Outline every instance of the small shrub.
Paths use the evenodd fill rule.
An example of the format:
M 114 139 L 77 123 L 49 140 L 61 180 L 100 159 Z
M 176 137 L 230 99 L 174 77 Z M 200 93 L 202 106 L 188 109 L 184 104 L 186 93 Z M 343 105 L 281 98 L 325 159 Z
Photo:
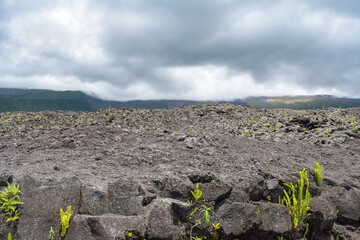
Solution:
M 69 224 L 70 218 L 72 214 L 71 213 L 71 205 L 67 208 L 66 212 L 63 212 L 63 211 L 62 207 L 60 210 L 60 214 L 62 225 L 62 229 L 61 236 L 64 237 L 65 237 L 67 230 L 69 226 Z
M 282 200 L 279 200 L 280 204 L 284 204 L 286 206 L 291 218 L 294 230 L 295 228 L 296 230 L 298 226 L 307 216 L 311 215 L 308 212 L 309 208 L 310 198 L 310 194 L 308 190 L 309 186 L 309 181 L 307 177 L 307 172 L 304 168 L 300 173 L 300 178 L 296 186 L 291 183 L 289 184 L 285 183 L 283 184 L 289 188 L 288 192 L 284 190 L 285 195 Z M 306 181 L 306 185 L 305 196 L 303 196 L 304 186 L 304 181 Z
M 20 197 L 19 195 L 21 192 L 19 188 L 19 185 L 10 185 L 10 183 L 7 183 L 7 188 L 3 191 L 0 192 L 0 202 L 1 206 L 0 208 L 4 209 L 6 215 L 8 215 L 7 222 L 12 221 L 19 219 L 19 215 L 21 214 L 18 210 L 18 205 L 23 204 L 24 203 L 20 201 Z
M 314 174 L 316 182 L 317 185 L 320 186 L 322 185 L 322 182 L 324 170 L 323 165 L 321 165 L 317 162 L 315 160 L 314 164 L 315 162 L 315 167 Z

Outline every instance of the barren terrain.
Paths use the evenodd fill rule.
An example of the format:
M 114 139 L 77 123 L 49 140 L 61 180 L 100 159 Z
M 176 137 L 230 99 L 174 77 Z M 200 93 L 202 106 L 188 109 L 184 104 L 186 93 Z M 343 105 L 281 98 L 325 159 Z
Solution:
M 206 199 L 214 208 L 214 219 L 222 224 L 223 238 L 257 239 L 254 228 L 266 232 L 266 228 L 258 225 L 238 233 L 226 224 L 231 222 L 224 213 L 224 206 L 239 203 L 250 204 L 277 203 L 285 182 L 296 182 L 302 169 L 306 167 L 310 181 L 312 197 L 323 196 L 337 209 L 330 228 L 317 231 L 311 230 L 309 239 L 331 239 L 341 234 L 344 239 L 360 239 L 360 211 L 360 109 L 294 110 L 283 109 L 261 110 L 225 104 L 194 106 L 165 110 L 106 109 L 95 112 L 81 113 L 70 112 L 8 113 L 0 114 L 0 180 L 13 179 L 14 183 L 26 185 L 26 175 L 46 186 L 75 177 L 79 180 L 81 196 L 73 214 L 78 216 L 70 226 L 68 239 L 91 239 L 77 237 L 70 229 L 81 226 L 76 224 L 81 216 L 102 216 L 110 214 L 125 216 L 147 216 L 146 206 L 165 198 L 185 202 L 192 198 L 190 192 L 198 181 L 204 193 L 209 189 L 214 192 L 225 190 L 211 200 L 211 196 Z M 130 179 L 140 185 L 144 192 L 135 196 L 143 196 L 142 203 L 145 212 L 135 209 L 135 214 L 113 209 L 109 189 L 118 179 Z M 174 239 L 188 235 L 190 224 L 179 220 L 179 229 L 170 235 L 157 236 L 145 221 L 144 232 L 149 239 Z M 11 228 L 17 239 L 36 239 L 23 227 L 27 214 L 26 189 L 24 185 L 22 212 L 18 225 Z M 95 189 L 104 194 L 108 208 L 98 209 L 96 200 L 91 200 L 91 205 L 86 198 L 88 189 Z M 324 166 L 324 183 L 321 188 L 316 187 L 313 174 L 315 160 Z M 264 239 L 273 239 L 281 233 L 286 240 L 293 236 L 287 230 L 276 232 L 273 228 Z M 124 233 L 111 233 L 109 238 L 100 234 L 98 239 L 124 239 Z M 337 196 L 343 189 L 349 209 L 337 200 Z M 8 233 L 0 227 L 0 239 Z M 198 235 L 209 234 L 198 228 Z M 214 190 L 209 183 L 220 187 Z M 276 187 L 269 186 L 275 181 Z

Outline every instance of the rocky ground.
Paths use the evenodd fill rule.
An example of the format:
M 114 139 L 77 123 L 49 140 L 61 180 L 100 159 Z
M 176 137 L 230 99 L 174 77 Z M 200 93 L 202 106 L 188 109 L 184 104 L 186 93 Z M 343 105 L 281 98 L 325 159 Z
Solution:
M 51 225 L 54 229 L 58 240 L 61 228 L 59 209 L 72 205 L 73 216 L 65 239 L 186 239 L 193 237 L 215 239 L 302 239 L 308 222 L 307 239 L 360 239 L 360 109 L 294 110 L 283 109 L 261 110 L 225 104 L 195 106 L 166 110 L 109 109 L 86 113 L 65 112 L 15 113 L 0 113 L 0 188 L 9 181 L 20 185 L 23 204 L 19 208 L 22 213 L 18 221 L 7 225 L 5 215 L 1 212 L 0 239 L 6 239 L 8 233 L 12 232 L 15 239 L 47 239 Z M 294 231 L 286 208 L 278 204 L 278 198 L 283 195 L 284 183 L 296 182 L 303 167 L 307 169 L 311 196 L 310 209 L 311 215 Z M 315 160 L 324 166 L 323 186 L 317 187 L 313 174 Z M 202 205 L 214 208 L 210 212 L 210 223 L 204 224 Z M 197 203 L 190 192 L 197 184 L 203 193 Z M 221 229 L 215 231 L 213 225 L 218 223 Z M 191 215 L 195 208 L 199 209 Z

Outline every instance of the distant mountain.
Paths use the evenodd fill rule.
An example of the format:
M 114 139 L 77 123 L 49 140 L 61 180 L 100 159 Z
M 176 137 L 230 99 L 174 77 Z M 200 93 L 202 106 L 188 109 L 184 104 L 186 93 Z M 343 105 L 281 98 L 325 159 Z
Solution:
M 339 98 L 327 95 L 311 96 L 299 96 L 293 97 L 289 96 L 281 97 L 251 97 L 244 99 L 236 99 L 232 101 L 201 101 L 179 100 L 138 100 L 121 102 L 119 101 L 106 101 L 101 99 L 84 93 L 80 91 L 59 91 L 32 89 L 16 89 L 0 88 L 0 112 L 28 111 L 33 112 L 37 111 L 50 110 L 88 111 L 94 111 L 103 108 L 132 108 L 155 109 L 168 109 L 190 105 L 206 104 L 213 103 L 230 103 L 235 105 L 248 106 L 256 108 L 280 108 L 303 109 L 319 109 L 331 107 L 338 108 L 340 107 L 345 108 L 360 107 L 360 99 L 343 98 Z
M 139 100 L 123 102 L 117 101 L 106 101 L 101 99 L 84 93 L 80 91 L 60 91 L 31 89 L 16 89 L 0 88 L 0 112 L 27 111 L 33 112 L 47 110 L 58 110 L 81 111 L 94 111 L 103 108 L 117 108 L 121 107 L 126 108 L 162 109 L 167 109 L 191 105 L 209 103 L 211 102 L 199 101 L 175 100 L 147 100 L 145 101 Z
M 249 106 L 256 108 L 279 108 L 302 109 L 320 109 L 332 107 L 335 108 L 349 108 L 360 107 L 360 99 L 344 98 L 339 98 L 328 95 L 316 95 L 314 96 L 294 96 L 272 97 L 249 97 L 244 100 L 247 104 Z

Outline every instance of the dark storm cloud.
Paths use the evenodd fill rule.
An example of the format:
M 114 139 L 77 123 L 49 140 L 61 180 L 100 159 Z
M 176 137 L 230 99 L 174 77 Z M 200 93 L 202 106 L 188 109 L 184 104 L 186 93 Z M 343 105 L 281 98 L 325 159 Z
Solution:
M 250 81 L 253 87 L 262 86 L 274 86 L 272 91 L 259 91 L 258 94 L 292 94 L 297 93 L 295 87 L 303 89 L 302 93 L 332 93 L 350 96 L 360 96 L 360 42 L 360 3 L 353 1 L 342 2 L 333 0 L 329 1 L 214 1 L 170 1 L 166 0 L 140 1 L 62 1 L 59 5 L 53 6 L 51 1 L 24 1 L 20 4 L 9 1 L 0 2 L 0 76 L 6 76 L 19 84 L 28 85 L 27 75 L 33 83 L 40 76 L 52 77 L 55 88 L 62 78 L 70 77 L 77 80 L 73 88 L 89 89 L 105 98 L 114 97 L 115 88 L 128 98 L 154 98 L 158 97 L 184 98 L 227 98 L 226 89 L 233 87 L 244 87 L 239 82 Z M 217 87 L 225 86 L 223 93 L 206 95 L 201 92 L 213 90 L 205 86 L 202 90 L 200 79 L 204 83 L 211 82 L 215 93 Z M 257 94 L 256 89 L 240 89 L 232 95 L 244 96 Z M 101 91 L 96 90 L 106 85 Z

